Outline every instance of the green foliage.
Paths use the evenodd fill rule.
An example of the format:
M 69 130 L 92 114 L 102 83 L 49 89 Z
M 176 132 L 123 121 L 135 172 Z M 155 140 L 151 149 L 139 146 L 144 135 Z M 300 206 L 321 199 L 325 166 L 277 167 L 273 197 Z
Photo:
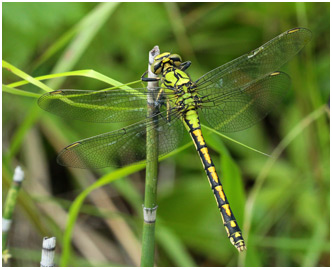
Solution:
M 175 152 L 160 164 L 156 234 L 156 266 L 329 266 L 330 158 L 329 110 L 324 105 L 329 101 L 329 34 L 330 26 L 329 3 L 120 3 L 6 3 L 3 8 L 3 192 L 7 192 L 10 175 L 17 163 L 24 167 L 27 177 L 18 198 L 19 209 L 13 219 L 20 219 L 25 228 L 13 225 L 15 237 L 9 234 L 9 247 L 13 256 L 12 266 L 38 265 L 35 258 L 28 254 L 31 249 L 40 250 L 42 236 L 56 236 L 62 262 L 73 266 L 94 265 L 138 265 L 135 257 L 140 255 L 140 247 L 132 248 L 140 240 L 142 225 L 142 204 L 144 177 L 134 166 L 115 170 L 90 171 L 62 168 L 55 164 L 56 153 L 63 147 L 76 140 L 117 129 L 123 125 L 117 124 L 111 125 L 66 121 L 40 110 L 34 98 L 41 88 L 45 91 L 60 89 L 99 89 L 138 80 L 147 67 L 148 52 L 156 44 L 162 50 L 181 54 L 184 60 L 192 60 L 192 66 L 187 70 L 194 80 L 210 70 L 256 48 L 286 30 L 298 26 L 312 30 L 313 38 L 306 48 L 282 68 L 292 77 L 292 86 L 283 103 L 262 122 L 253 128 L 229 135 L 234 139 L 272 156 L 267 157 L 224 139 L 216 134 L 207 135 L 206 139 L 217 169 L 221 175 L 226 193 L 248 243 L 248 251 L 240 256 L 230 245 L 199 159 L 192 145 L 188 144 Z M 58 196 L 67 201 L 75 200 L 68 213 L 68 220 L 53 212 L 66 212 L 67 208 L 54 197 Z M 75 237 L 82 225 L 90 241 L 89 246 L 84 245 Z M 94 200 L 106 194 L 107 199 L 101 205 Z M 87 203 L 92 205 L 95 212 L 83 209 Z M 111 221 L 120 221 L 118 228 L 110 225 Z M 16 82 L 23 79 L 32 84 Z M 127 233 L 118 229 L 128 227 Z M 92 185 L 91 178 L 98 180 Z

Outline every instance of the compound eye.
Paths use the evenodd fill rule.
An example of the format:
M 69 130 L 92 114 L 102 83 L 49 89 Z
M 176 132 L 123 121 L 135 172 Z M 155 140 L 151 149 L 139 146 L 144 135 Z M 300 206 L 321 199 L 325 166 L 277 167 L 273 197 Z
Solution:
M 169 56 L 169 58 L 173 64 L 173 65 L 178 66 L 180 66 L 182 62 L 182 61 L 181 57 L 177 54 L 173 54 Z
M 161 73 L 162 69 L 162 61 L 160 60 L 156 60 L 158 61 L 154 61 L 154 62 L 151 66 L 151 71 L 155 74 L 157 75 Z

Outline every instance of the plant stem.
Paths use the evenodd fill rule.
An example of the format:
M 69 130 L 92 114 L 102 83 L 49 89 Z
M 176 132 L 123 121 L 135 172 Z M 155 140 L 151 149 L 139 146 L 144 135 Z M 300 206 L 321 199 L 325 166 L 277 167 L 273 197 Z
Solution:
M 21 186 L 21 184 L 24 178 L 24 173 L 22 169 L 18 166 L 15 170 L 12 183 L 10 188 L 8 192 L 4 207 L 3 213 L 2 224 L 2 250 L 5 251 L 7 246 L 7 238 L 10 227 L 12 220 L 12 218 L 16 203 L 19 190 Z M 10 255 L 7 250 L 6 254 L 9 258 Z M 3 258 L 7 261 L 3 254 Z
M 156 127 L 158 121 L 155 119 L 154 123 L 147 126 L 146 145 L 146 158 L 147 162 L 146 167 L 146 171 L 145 194 L 143 211 L 144 217 L 142 242 L 141 265 L 143 267 L 152 267 L 154 263 L 155 229 L 156 212 L 157 206 L 156 200 L 157 188 L 158 162 L 158 135 Z M 154 92 L 158 85 L 158 82 L 148 82 L 148 90 L 151 92 L 148 96 L 148 117 L 154 117 L 156 112 L 154 104 Z M 155 46 L 149 53 L 148 78 L 156 77 L 150 70 L 150 65 L 153 61 L 155 56 L 160 53 L 158 46 Z
M 49 237 L 44 237 L 43 240 L 42 249 L 42 253 L 40 265 L 42 267 L 54 267 L 54 259 L 56 242 L 56 238 L 55 237 L 47 238 Z

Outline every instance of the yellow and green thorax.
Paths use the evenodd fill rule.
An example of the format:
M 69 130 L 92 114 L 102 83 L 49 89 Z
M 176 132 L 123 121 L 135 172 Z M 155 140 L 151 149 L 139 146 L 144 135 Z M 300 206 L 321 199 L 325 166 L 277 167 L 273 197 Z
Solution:
M 181 70 L 181 58 L 179 55 L 166 52 L 161 54 L 156 57 L 152 66 L 151 69 L 155 74 L 161 74 L 161 82 L 160 86 L 163 91 L 168 94 L 173 94 L 174 98 L 170 98 L 170 102 L 172 107 L 176 107 L 178 111 L 182 116 L 185 122 L 189 123 L 189 128 L 196 128 L 200 127 L 199 122 L 198 115 L 196 111 L 200 106 L 200 99 L 196 91 L 196 86 L 187 73 Z
M 175 97 L 173 105 L 178 108 L 178 110 L 182 115 L 185 120 L 189 121 L 192 128 L 199 128 L 199 123 L 198 116 L 196 111 L 199 106 L 199 98 L 195 90 L 195 86 L 188 74 L 181 70 L 173 67 L 169 67 L 168 69 L 164 71 L 161 86 L 167 92 L 173 92 Z

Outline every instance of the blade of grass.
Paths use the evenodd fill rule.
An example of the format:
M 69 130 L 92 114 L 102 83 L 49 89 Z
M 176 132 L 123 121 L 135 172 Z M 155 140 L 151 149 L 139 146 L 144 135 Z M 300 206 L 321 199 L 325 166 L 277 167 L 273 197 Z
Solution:
M 164 250 L 173 261 L 175 265 L 179 266 L 192 267 L 196 266 L 195 261 L 191 258 L 190 254 L 185 247 L 182 241 L 178 239 L 177 235 L 164 226 L 162 223 L 167 223 L 158 217 L 158 229 L 156 229 L 156 241 L 158 246 Z M 137 214 L 141 214 L 140 213 L 142 209 L 141 205 L 143 202 L 139 192 L 129 181 L 123 178 L 120 180 L 112 182 L 114 187 L 115 187 L 122 197 L 124 197 L 133 209 L 134 208 Z M 126 222 L 132 220 L 126 214 L 125 216 L 121 215 L 120 217 L 125 218 Z M 91 214 L 97 215 L 95 211 L 94 207 L 91 207 Z M 111 212 L 103 213 L 111 217 L 115 214 Z M 85 205 L 80 212 L 88 212 L 83 210 L 89 207 Z M 188 146 L 193 146 L 190 142 Z M 174 153 L 172 152 L 168 157 Z
M 246 241 L 250 244 L 250 228 L 253 216 L 255 202 L 257 198 L 258 194 L 264 183 L 271 168 L 284 150 L 287 146 L 311 124 L 321 117 L 325 112 L 325 105 L 314 111 L 307 116 L 292 129 L 288 134 L 279 144 L 272 153 L 270 158 L 269 158 L 259 174 L 251 191 L 248 197 L 246 205 L 244 227 L 243 226 L 244 234 L 248 236 Z M 248 264 L 246 264 L 246 253 L 243 255 L 239 256 L 239 266 L 251 266 Z
M 94 14 L 93 18 L 96 21 L 90 27 L 81 29 L 69 45 L 62 57 L 58 60 L 57 64 L 53 69 L 51 73 L 58 73 L 58 70 L 64 71 L 68 71 L 71 67 L 75 65 L 79 58 L 97 33 L 98 31 L 106 20 L 114 10 L 115 5 L 111 3 L 102 3 L 97 6 L 98 12 L 93 11 L 88 14 Z M 27 115 L 24 121 L 13 136 L 10 148 L 5 158 L 9 159 L 16 154 L 22 143 L 25 134 L 35 122 L 40 114 L 40 110 L 35 106 Z M 51 87 L 57 88 L 63 81 L 58 80 L 52 83 L 47 83 L 47 86 L 25 74 L 25 73 L 10 65 L 5 62 L 5 67 L 25 80 L 31 80 L 31 83 L 47 92 L 52 91 Z M 4 67 L 4 60 L 3 65 Z
M 117 3 L 111 3 L 101 3 L 88 15 L 84 18 L 89 18 L 88 23 L 84 23 L 84 27 L 80 28 L 76 35 L 66 49 L 53 69 L 51 73 L 56 73 L 69 70 L 74 66 L 87 48 L 90 43 L 109 17 L 114 11 L 117 6 Z M 62 79 L 50 83 L 53 88 L 57 88 L 64 81 Z
M 6 163 L 9 164 L 11 159 L 16 155 L 20 148 L 22 144 L 26 134 L 34 124 L 40 114 L 40 110 L 36 105 L 32 104 L 28 110 L 29 111 L 24 119 L 24 120 L 19 126 L 19 127 L 13 135 L 13 136 L 10 143 L 8 151 L 3 155 L 3 158 Z
M 33 93 L 17 89 L 4 85 L 2 85 L 2 91 L 5 92 L 12 94 L 21 96 L 28 97 L 38 98 L 41 95 L 39 94 Z
M 114 181 L 120 178 L 125 177 L 131 174 L 139 171 L 146 167 L 146 163 L 140 163 L 138 164 L 133 164 L 133 165 L 118 169 L 109 173 L 102 177 L 97 181 L 82 192 L 75 200 L 70 208 L 69 213 L 69 217 L 67 222 L 66 229 L 64 234 L 63 255 L 61 258 L 60 266 L 66 266 L 69 261 L 71 253 L 71 245 L 70 245 L 73 228 L 79 213 L 84 200 L 88 195 L 91 192 L 95 189 L 101 187 Z M 184 150 L 190 146 L 192 146 L 192 142 L 189 142 L 181 147 L 180 147 L 168 154 L 158 159 L 163 160 L 172 156 Z
M 41 234 L 47 234 L 47 228 L 45 228 L 43 223 L 40 222 L 40 218 L 38 214 L 38 209 L 37 209 L 35 204 L 30 196 L 25 190 L 21 188 L 21 189 L 18 196 L 18 203 L 22 209 L 25 213 L 27 217 L 34 226 L 37 231 Z M 13 175 L 12 166 L 7 165 L 3 163 L 2 168 L 2 181 L 4 189 L 9 189 L 11 183 L 11 179 Z
M 312 239 L 310 238 L 306 239 L 298 238 L 291 238 L 275 237 L 271 237 L 263 236 L 265 237 L 255 236 L 254 240 L 254 244 L 262 248 L 278 248 L 284 250 L 290 250 L 303 251 L 307 250 L 309 244 L 311 247 Z M 316 246 L 318 247 L 320 251 L 328 253 L 330 252 L 330 243 L 324 239 L 323 241 L 319 241 L 320 243 Z M 317 265 L 317 261 L 315 260 L 316 263 L 312 263 L 312 264 Z M 304 260 L 302 266 L 306 263 Z M 309 258 L 311 256 L 305 256 Z
M 48 86 L 37 80 L 32 77 L 14 66 L 3 60 L 2 61 L 2 67 L 5 68 L 9 71 L 25 80 L 34 85 L 42 89 L 47 92 L 53 91 L 53 89 Z
M 156 233 L 159 244 L 163 247 L 170 257 L 174 262 L 176 266 L 187 267 L 193 267 L 197 266 L 194 261 L 186 250 L 184 245 L 176 235 L 170 230 L 166 227 L 162 225 L 158 225 L 158 233 Z
M 255 152 L 262 154 L 262 155 L 270 157 L 271 156 L 267 154 L 251 147 L 246 145 L 231 138 L 219 132 L 214 129 L 202 124 L 202 127 L 222 137 L 228 140 L 244 147 Z
M 63 250 L 60 262 L 60 266 L 67 266 L 70 260 L 71 254 L 71 239 L 74 226 L 82 205 L 85 199 L 89 193 L 98 188 L 110 183 L 115 180 L 124 177 L 141 170 L 145 167 L 145 163 L 141 163 L 121 168 L 107 174 L 91 185 L 82 192 L 80 194 L 75 200 L 70 208 L 65 232 L 64 231 Z
M 322 242 L 324 242 L 326 237 L 328 236 L 325 222 L 321 219 L 319 219 L 316 224 L 314 232 L 310 241 L 306 246 L 311 246 L 306 248 L 306 253 L 305 258 L 302 264 L 303 267 L 314 267 L 318 265 L 319 263 L 320 258 L 323 251 L 322 246 L 323 246 Z
M 86 28 L 91 26 L 102 17 L 106 17 L 110 14 L 108 13 L 113 11 L 119 3 L 115 2 L 111 3 L 104 3 L 99 5 L 91 12 L 80 21 L 64 34 L 54 43 L 49 47 L 46 51 L 37 61 L 34 65 L 34 69 L 46 61 L 54 55 L 66 45 L 77 33 L 82 31 Z M 99 22 L 102 23 L 104 22 Z
M 39 81 L 42 80 L 52 79 L 61 77 L 78 76 L 82 76 L 96 79 L 97 80 L 107 83 L 116 87 L 133 85 L 134 84 L 141 82 L 141 80 L 134 81 L 129 83 L 123 84 L 118 81 L 104 75 L 98 72 L 91 69 L 87 69 L 89 70 L 79 70 L 67 72 L 52 74 L 36 77 L 34 79 Z M 7 86 L 12 87 L 16 87 L 25 85 L 30 83 L 24 80 L 23 80 L 21 81 L 15 82 L 7 85 Z M 129 86 L 128 89 L 130 89 Z
M 173 2 L 166 2 L 165 4 L 170 20 L 169 20 L 173 31 L 182 54 L 185 58 L 190 59 L 196 61 L 195 54 L 187 34 L 186 32 L 186 28 L 183 22 L 183 18 L 182 18 L 178 4 L 179 3 Z

